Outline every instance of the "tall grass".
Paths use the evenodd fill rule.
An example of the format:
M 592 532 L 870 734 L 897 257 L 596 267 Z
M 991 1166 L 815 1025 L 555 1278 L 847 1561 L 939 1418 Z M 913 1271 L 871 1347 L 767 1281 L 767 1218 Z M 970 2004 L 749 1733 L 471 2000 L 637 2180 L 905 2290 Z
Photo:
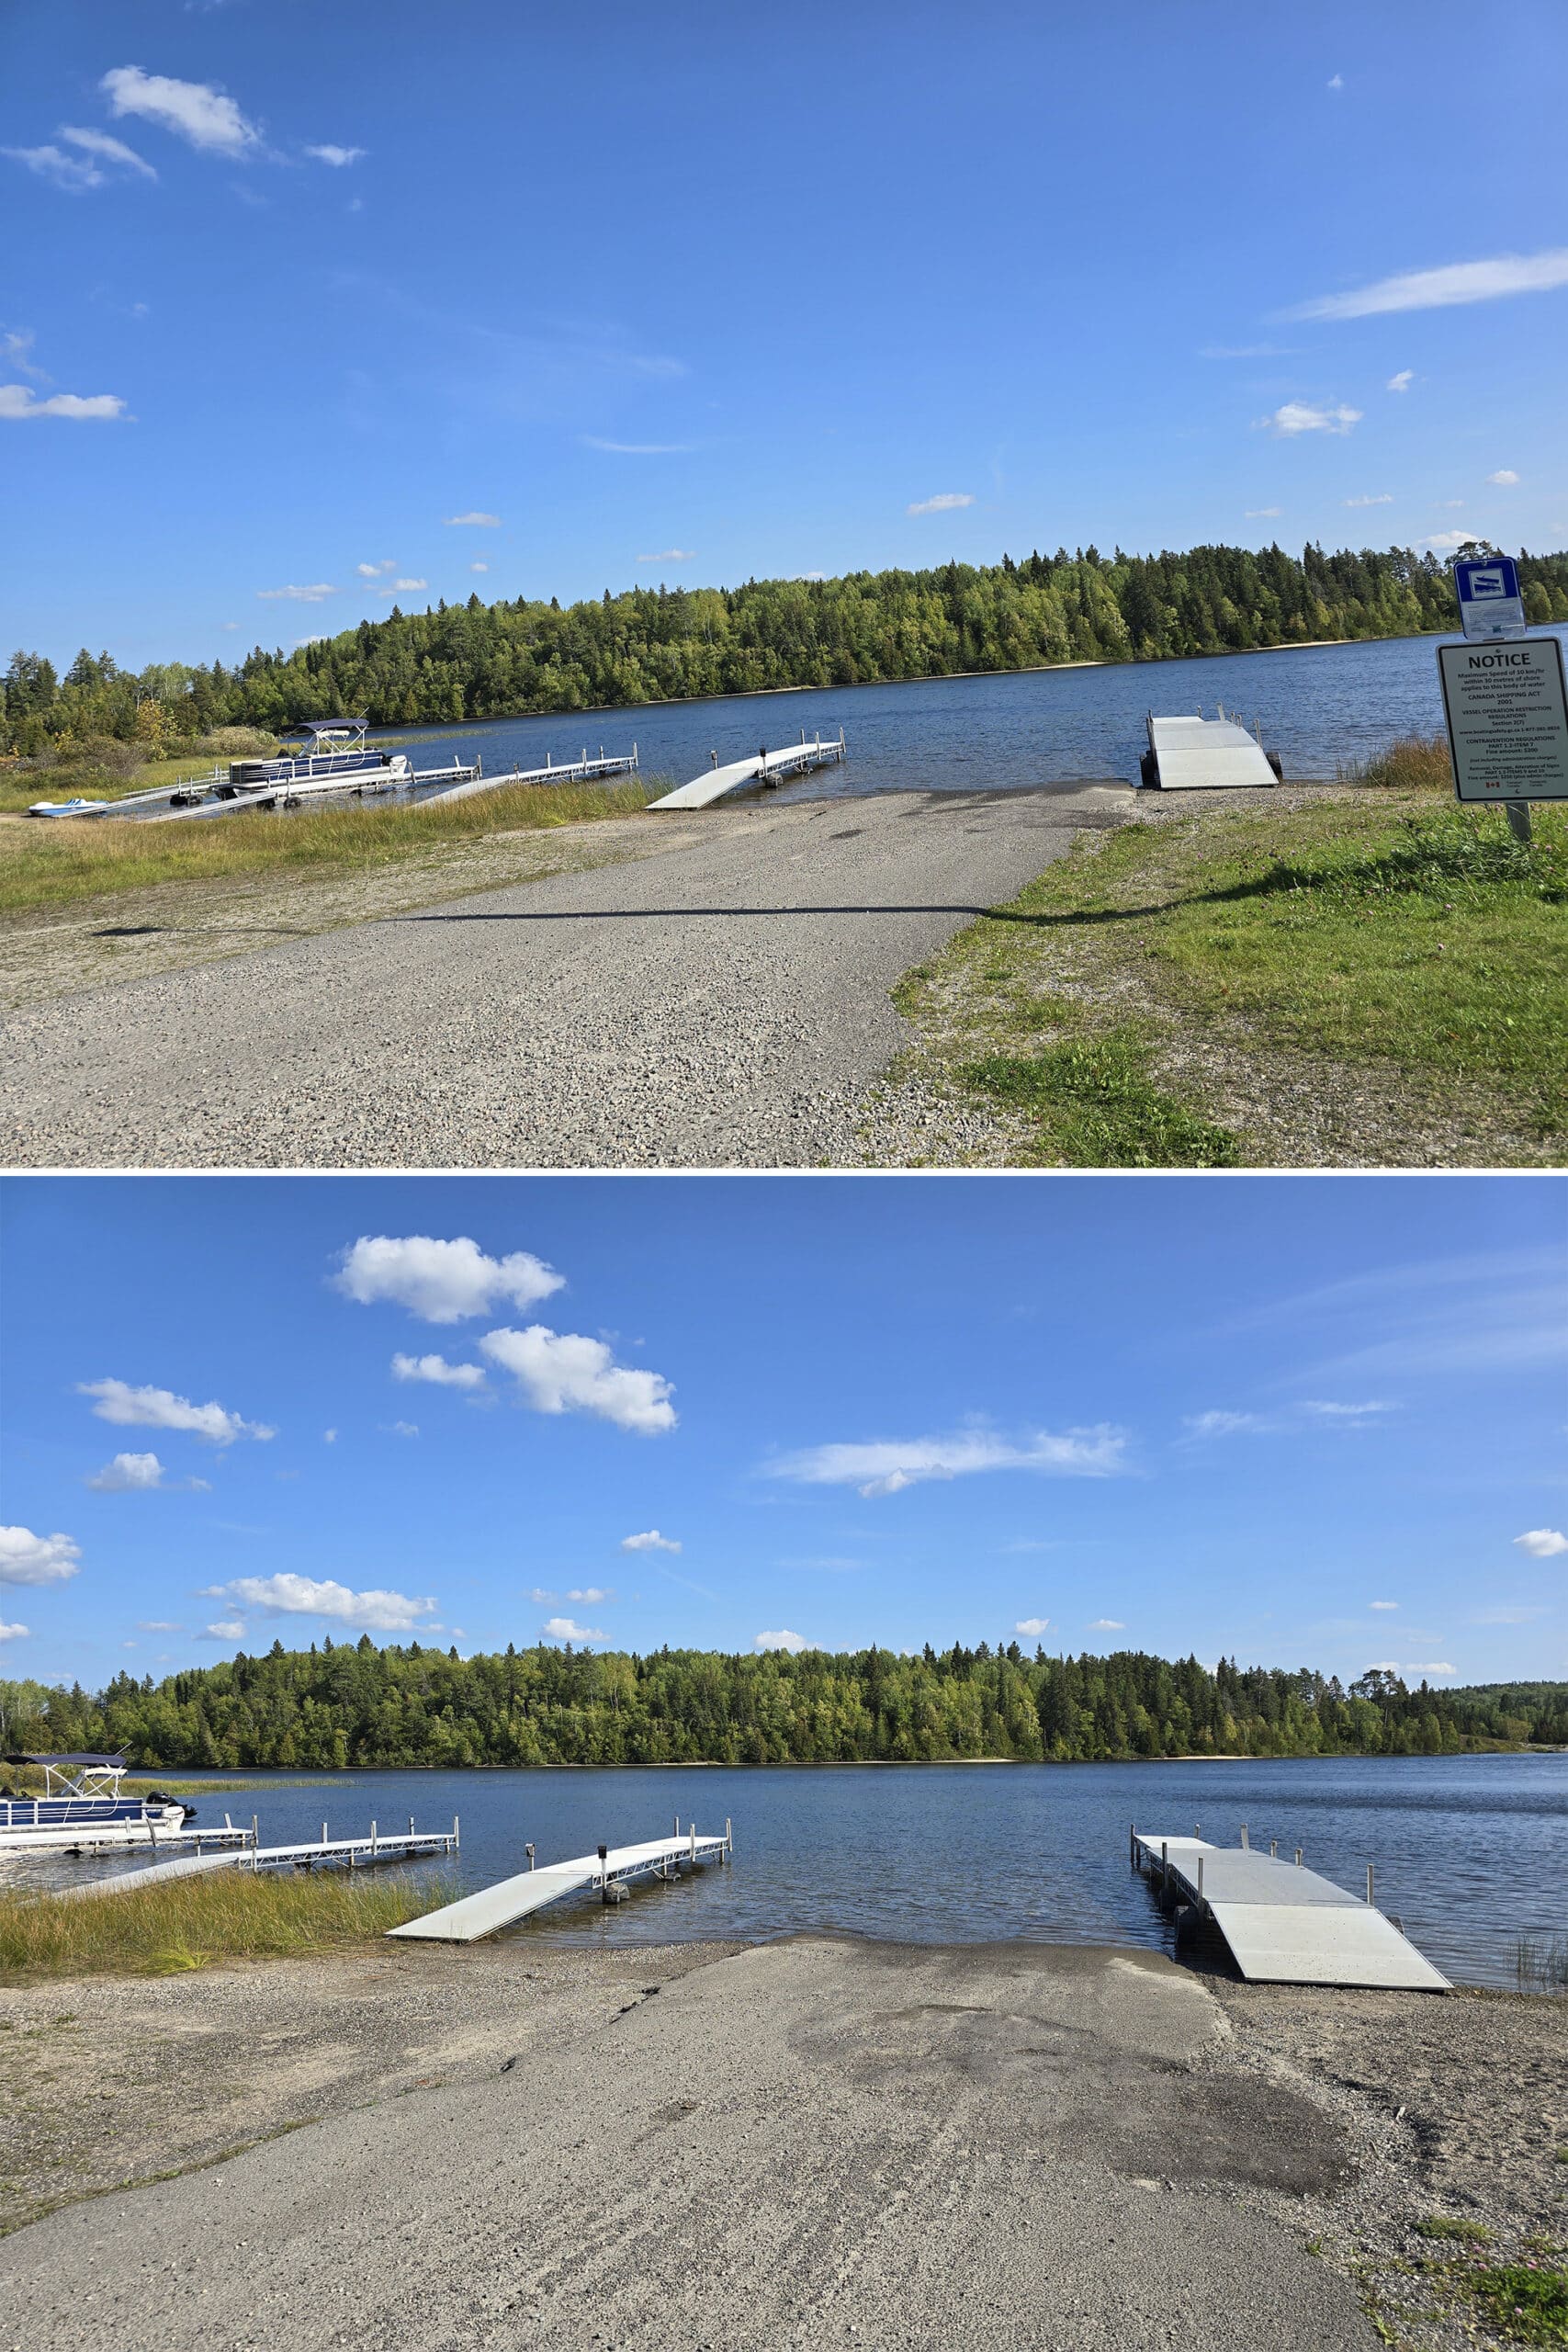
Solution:
M 0 1983 L 14 1984 L 98 1974 L 173 1974 L 227 1960 L 299 1956 L 349 1950 L 455 1896 L 450 1876 L 421 1871 L 256 1872 L 237 1866 L 136 1888 L 77 1899 L 0 1891 Z
M 492 833 L 555 828 L 640 811 L 660 786 L 632 776 L 616 783 L 504 786 L 456 802 L 306 808 L 291 813 L 253 809 L 220 819 L 164 823 L 105 818 L 40 820 L 0 827 L 0 912 L 19 910 L 160 884 L 271 872 L 291 875 L 369 870 Z
M 1543 1939 L 1526 1935 L 1517 1939 L 1516 1946 L 1516 1973 L 1518 1989 L 1522 1991 L 1568 1992 L 1568 1934 Z
M 1337 765 L 1337 780 L 1362 786 L 1414 791 L 1452 793 L 1453 778 L 1448 741 L 1444 734 L 1402 737 L 1381 753 L 1367 761 L 1339 762 Z

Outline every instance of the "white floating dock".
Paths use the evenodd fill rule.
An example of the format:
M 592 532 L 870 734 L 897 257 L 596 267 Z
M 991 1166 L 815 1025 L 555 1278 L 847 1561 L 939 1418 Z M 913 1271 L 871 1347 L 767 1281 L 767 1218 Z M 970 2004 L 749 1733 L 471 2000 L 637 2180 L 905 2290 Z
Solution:
M 1271 787 L 1280 780 L 1259 739 L 1221 707 L 1218 718 L 1146 716 L 1149 750 L 1141 769 L 1144 783 L 1163 789 L 1235 788 Z
M 532 785 L 589 780 L 638 770 L 638 750 L 635 741 L 628 754 L 605 754 L 601 745 L 597 758 L 591 758 L 585 746 L 580 760 L 558 764 L 548 760 L 545 767 L 527 771 L 517 769 L 486 777 L 478 764 L 446 790 L 425 796 L 417 805 L 426 807 L 517 783 Z M 425 781 L 423 776 L 416 776 L 414 782 Z
M 729 1824 L 722 1835 L 699 1835 L 694 1827 L 674 1835 L 527 1871 L 388 1931 L 391 1937 L 467 1943 L 482 1939 L 571 1894 L 596 1888 L 608 1902 L 620 1899 L 614 1890 L 629 1879 L 643 1875 L 675 1876 L 684 1869 L 726 1857 L 733 1849 Z
M 34 1828 L 0 1829 L 0 1860 L 36 1852 L 81 1852 L 97 1849 L 136 1849 L 152 1851 L 183 1845 L 239 1845 L 249 1841 L 250 1831 L 233 1826 L 197 1828 L 145 1821 L 95 1824 L 87 1823 Z
M 839 737 L 823 741 L 819 735 L 808 742 L 803 730 L 799 743 L 715 767 L 649 805 L 653 811 L 707 808 L 727 795 L 751 784 L 774 785 L 793 775 L 843 760 L 846 754 L 841 729 Z
M 1249 1981 L 1447 1991 L 1450 1984 L 1381 1911 L 1297 1862 L 1243 1848 L 1219 1848 L 1196 1836 L 1154 1836 L 1133 1830 L 1131 1856 L 1136 1867 L 1218 1928 L 1244 1978 Z
M 311 1869 L 319 1866 L 371 1867 L 412 1859 L 456 1852 L 459 1849 L 458 1821 L 455 1818 L 451 1832 L 416 1832 L 411 1820 L 408 1831 L 380 1832 L 373 1822 L 368 1837 L 331 1839 L 324 1826 L 321 1839 L 265 1848 L 254 1842 L 254 1828 L 231 1832 L 243 1844 L 239 1849 L 186 1857 L 62 1890 L 48 1890 L 68 1899 L 80 1899 L 137 1889 L 146 1885 L 224 1868 L 251 1871 L 283 1868 Z

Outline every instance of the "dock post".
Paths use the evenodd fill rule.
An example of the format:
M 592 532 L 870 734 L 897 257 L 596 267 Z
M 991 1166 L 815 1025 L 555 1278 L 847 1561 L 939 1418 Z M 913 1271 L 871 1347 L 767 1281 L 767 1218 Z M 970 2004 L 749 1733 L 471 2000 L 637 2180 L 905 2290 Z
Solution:
M 732 1854 L 732 1825 L 730 1817 L 726 1816 L 725 1847 L 727 1856 Z
M 1136 1868 L 1136 1841 L 1135 1824 L 1130 1824 L 1129 1859 L 1130 1867 Z
M 531 1872 L 536 1867 L 536 1849 L 534 1843 L 528 1842 L 525 1846 L 525 1852 L 527 1859 L 527 1866 Z
M 1203 1886 L 1204 1870 L 1203 1856 L 1200 1853 L 1197 1862 L 1197 1889 L 1198 1905 L 1201 1912 L 1204 1909 L 1204 1898 Z
M 1242 1849 L 1246 1851 L 1250 1851 L 1249 1831 L 1247 1824 L 1242 1823 L 1240 1829 L 1240 1839 Z
M 600 1885 L 603 1903 L 608 1904 L 608 1884 L 606 1868 L 608 1848 L 606 1844 L 601 1843 L 596 1849 L 600 1866 Z
M 690 1857 L 694 1868 L 696 1860 L 696 1848 L 697 1835 L 694 1819 L 690 1828 Z
M 1303 1859 L 1303 1849 L 1297 1848 L 1294 1853 L 1294 1860 L 1295 1866 L 1301 1866 Z
M 412 1839 L 414 1834 L 414 1818 L 412 1815 L 409 1818 L 408 1830 L 409 1838 Z
M 459 1850 L 460 1844 L 459 1834 L 459 1816 L 455 1813 L 453 1821 L 452 1840 L 452 1851 Z
M 1374 1878 L 1373 1866 L 1369 1862 L 1366 1871 L 1366 1900 L 1369 1906 L 1373 1906 L 1374 1892 Z
M 259 1834 L 258 1816 L 254 1813 L 251 1834 L 251 1845 L 253 1856 L 253 1873 L 259 1870 L 258 1851 L 259 1848 Z
M 377 1860 L 378 1828 L 377 1822 L 373 1820 L 370 1826 L 370 1857 L 373 1864 Z
M 1270 1840 L 1270 1845 L 1269 1849 L 1270 1858 L 1277 1858 L 1278 1849 L 1278 1839 Z
M 321 1845 L 324 1850 L 328 1843 L 328 1824 L 323 1820 L 321 1837 Z

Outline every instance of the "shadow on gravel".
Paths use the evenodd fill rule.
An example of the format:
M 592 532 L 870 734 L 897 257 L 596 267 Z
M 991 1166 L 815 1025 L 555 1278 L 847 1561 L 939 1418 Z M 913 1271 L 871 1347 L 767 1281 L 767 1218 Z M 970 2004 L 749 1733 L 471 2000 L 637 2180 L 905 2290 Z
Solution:
M 675 905 L 657 908 L 567 910 L 409 913 L 384 919 L 395 922 L 577 923 L 606 921 L 681 920 L 706 917 L 750 919 L 809 916 L 946 915 L 977 918 L 993 911 L 981 906 L 947 904 L 858 904 L 808 905 L 737 908 Z

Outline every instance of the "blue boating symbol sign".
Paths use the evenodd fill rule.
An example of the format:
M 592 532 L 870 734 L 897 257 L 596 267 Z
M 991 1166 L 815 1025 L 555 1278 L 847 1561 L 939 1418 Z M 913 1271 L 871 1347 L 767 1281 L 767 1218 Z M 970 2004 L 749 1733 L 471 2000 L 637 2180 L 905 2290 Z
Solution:
M 1523 637 L 1527 628 L 1516 562 L 1510 558 L 1499 556 L 1483 559 L 1460 560 L 1454 565 L 1454 577 L 1464 636 L 1470 639 Z

